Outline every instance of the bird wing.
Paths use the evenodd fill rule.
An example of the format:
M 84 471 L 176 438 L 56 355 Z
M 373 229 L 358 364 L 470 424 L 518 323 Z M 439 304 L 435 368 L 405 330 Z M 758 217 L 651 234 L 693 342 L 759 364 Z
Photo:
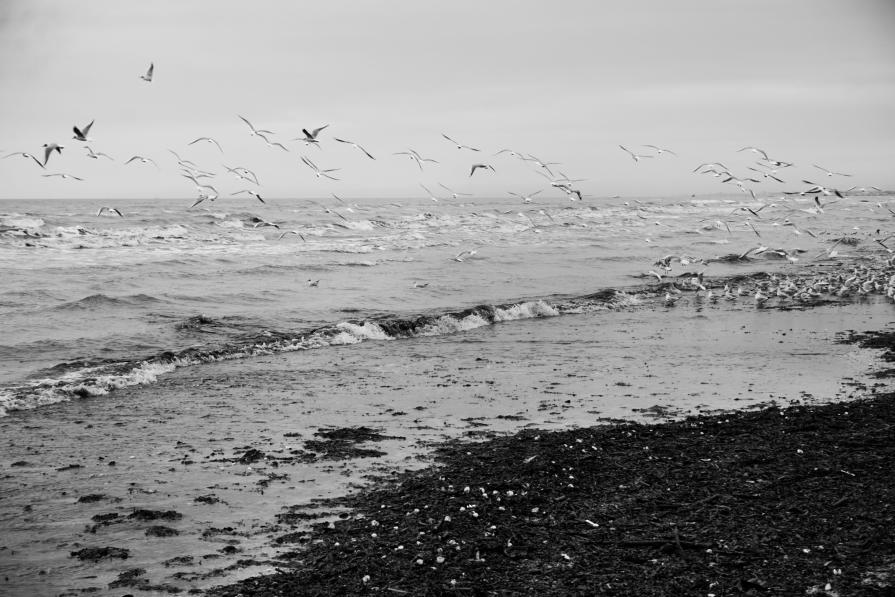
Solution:
M 247 124 L 252 131 L 255 132 L 256 130 L 252 124 L 245 118 L 240 115 L 237 115 L 237 117 Z
M 83 132 L 83 136 L 86 137 L 89 133 L 89 132 L 95 121 L 93 119 L 89 124 L 84 127 Z
M 313 138 L 317 138 L 315 137 L 323 130 L 329 126 L 328 124 L 327 124 L 313 130 L 311 135 L 309 135 Z

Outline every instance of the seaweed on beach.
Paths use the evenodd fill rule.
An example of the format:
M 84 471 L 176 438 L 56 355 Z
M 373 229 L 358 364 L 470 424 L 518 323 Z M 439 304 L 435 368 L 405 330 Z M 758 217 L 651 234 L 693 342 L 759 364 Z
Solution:
M 652 425 L 627 424 L 552 432 L 530 430 L 480 443 L 449 442 L 438 449 L 438 467 L 401 474 L 396 481 L 332 502 L 353 509 L 346 519 L 313 526 L 308 535 L 292 532 L 282 541 L 307 546 L 289 554 L 276 574 L 249 579 L 210 591 L 217 596 L 369 594 L 574 595 L 892 595 L 895 588 L 895 393 L 855 402 L 691 417 L 682 421 Z
M 386 436 L 373 429 L 362 426 L 319 430 L 314 435 L 324 439 L 318 440 L 305 440 L 304 449 L 317 454 L 317 458 L 323 460 L 344 460 L 356 458 L 377 457 L 387 454 L 380 450 L 358 447 L 357 444 L 374 441 L 383 441 L 389 439 L 404 439 L 398 437 Z

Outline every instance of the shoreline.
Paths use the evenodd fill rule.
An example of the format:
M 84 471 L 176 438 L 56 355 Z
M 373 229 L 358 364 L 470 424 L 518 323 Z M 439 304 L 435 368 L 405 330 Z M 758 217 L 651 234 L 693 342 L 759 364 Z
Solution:
M 382 594 L 562 595 L 581 594 L 632 595 L 890 595 L 895 587 L 895 391 L 872 389 L 873 397 L 854 401 L 689 417 L 681 421 L 646 425 L 634 423 L 559 431 L 528 430 L 479 443 L 448 442 L 437 449 L 436 466 L 405 473 L 355 495 L 292 508 L 278 519 L 308 522 L 335 508 L 348 509 L 336 523 L 320 523 L 277 539 L 297 547 L 278 561 L 278 572 L 210 590 L 216 597 L 267 595 Z M 851 334 L 846 341 L 884 350 L 882 362 L 895 360 L 895 333 Z M 883 369 L 875 377 L 892 377 L 895 369 Z

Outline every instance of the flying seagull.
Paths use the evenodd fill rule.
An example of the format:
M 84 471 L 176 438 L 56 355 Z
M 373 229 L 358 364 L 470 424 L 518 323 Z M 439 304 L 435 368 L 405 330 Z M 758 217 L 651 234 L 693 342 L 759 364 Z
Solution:
M 311 144 L 315 144 L 319 147 L 319 142 L 317 139 L 318 134 L 330 125 L 326 124 L 310 132 L 303 127 L 302 132 L 305 136 L 302 138 L 296 138 L 292 140 L 297 140 L 304 141 L 306 145 Z
M 151 163 L 157 167 L 155 168 L 159 168 L 156 162 L 150 158 L 138 155 L 136 155 L 131 158 L 125 162 L 125 165 L 129 164 L 135 161 L 138 161 L 143 164 Z
M 75 134 L 74 139 L 85 142 L 93 140 L 88 137 L 89 131 L 94 123 L 93 119 L 92 121 L 81 130 L 77 126 L 73 126 L 73 131 Z
M 439 198 L 434 195 L 431 190 L 429 190 L 426 186 L 421 183 L 420 182 L 420 186 L 428 193 L 429 197 L 432 201 L 437 202 L 439 201 Z
M 266 130 L 262 129 L 256 129 L 244 116 L 237 115 L 237 117 L 247 124 L 250 129 L 250 136 L 262 136 L 262 138 L 264 134 L 274 134 L 273 131 Z
M 304 236 L 299 232 L 295 230 L 292 230 L 281 233 L 279 236 L 277 240 L 281 240 L 286 236 L 290 234 L 294 234 L 298 236 L 304 241 L 306 242 L 306 240 Z
M 362 151 L 365 155 L 371 159 L 375 160 L 374 156 L 371 155 L 368 151 L 358 144 L 354 142 L 334 137 L 333 139 L 338 142 L 348 144 Z
M 84 146 L 88 151 L 87 157 L 94 159 L 98 159 L 99 157 L 103 157 L 115 161 L 112 157 L 102 152 L 96 152 L 89 146 Z
M 21 156 L 32 159 L 38 166 L 45 169 L 44 164 L 37 158 L 33 155 L 29 153 L 23 152 L 17 152 L 6 155 L 3 159 L 15 156 Z
M 429 162 L 438 163 L 435 159 L 423 158 L 419 153 L 412 149 L 408 149 L 408 151 L 400 152 L 395 152 L 394 155 L 408 155 L 411 159 L 417 163 L 418 167 L 422 170 L 422 162 Z
M 827 169 L 815 164 L 814 167 L 822 171 L 828 176 L 834 176 L 834 175 L 850 177 L 853 176 L 850 174 L 842 173 L 831 171 Z
M 667 153 L 671 155 L 677 156 L 677 154 L 671 150 L 658 147 L 653 145 L 646 144 L 642 146 L 654 149 L 657 153 L 657 155 L 662 155 L 663 153 Z
M 219 150 L 223 153 L 222 147 L 220 145 L 215 139 L 208 137 L 200 137 L 188 143 L 188 145 L 192 145 L 197 143 L 201 141 L 205 141 L 216 145 Z
M 766 160 L 769 160 L 767 153 L 763 150 L 757 147 L 747 146 L 736 151 L 740 152 L 745 151 L 750 151 L 754 153 L 759 154 Z
M 259 132 L 258 135 L 266 142 L 267 146 L 272 147 L 278 147 L 284 151 L 288 152 L 289 150 L 285 146 L 278 142 L 272 142 L 265 136 Z
M 96 215 L 97 217 L 102 215 L 106 211 L 113 213 L 123 218 L 122 212 L 116 208 L 105 206 L 101 206 Z
M 467 193 L 458 192 L 454 191 L 445 185 L 439 182 L 439 186 L 451 193 L 453 199 L 457 199 L 460 196 L 472 196 L 471 194 Z
M 236 167 L 232 168 L 224 164 L 223 165 L 227 171 L 234 174 L 237 178 L 241 180 L 245 180 L 254 184 L 258 185 L 260 184 L 258 180 L 257 175 L 252 171 L 246 168 L 242 167 Z
M 468 176 L 472 177 L 476 170 L 481 169 L 485 170 L 489 169 L 492 171 L 497 172 L 492 165 L 488 164 L 476 163 L 471 166 L 470 175 Z
M 51 174 L 43 174 L 42 177 L 60 177 L 64 179 L 72 179 L 82 181 L 85 179 L 70 174 L 64 173 L 53 173 Z
M 651 158 L 655 156 L 650 155 L 642 155 L 636 154 L 623 146 L 619 144 L 619 147 L 630 155 L 635 162 L 639 162 L 643 158 Z
M 253 191 L 245 189 L 246 190 L 241 190 L 234 193 L 231 193 L 231 196 L 233 196 L 241 194 L 246 193 L 254 197 L 262 203 L 266 203 L 265 202 L 261 196 L 257 193 Z
M 147 82 L 151 82 L 153 78 L 154 67 L 154 63 L 151 63 L 145 75 L 140 75 L 140 77 L 143 81 Z
M 340 169 L 330 169 L 322 170 L 315 165 L 311 160 L 304 156 L 301 156 L 301 160 L 310 168 L 313 170 L 318 178 L 322 176 L 330 179 L 336 181 L 340 180 L 330 175 L 329 176 L 329 172 L 337 171 Z
M 520 199 L 525 203 L 531 203 L 533 197 L 541 193 L 543 190 L 538 190 L 534 192 L 526 195 L 519 194 L 514 192 L 508 192 L 509 194 L 514 196 Z
M 65 147 L 54 143 L 48 144 L 42 144 L 45 151 L 45 158 L 43 164 L 45 167 L 47 163 L 50 156 L 54 150 L 61 155 L 62 151 L 61 150 Z
M 443 133 L 442 132 L 442 136 L 447 140 L 455 145 L 456 145 L 457 149 L 466 149 L 477 152 L 480 151 L 479 149 L 466 145 L 461 144 L 450 137 Z

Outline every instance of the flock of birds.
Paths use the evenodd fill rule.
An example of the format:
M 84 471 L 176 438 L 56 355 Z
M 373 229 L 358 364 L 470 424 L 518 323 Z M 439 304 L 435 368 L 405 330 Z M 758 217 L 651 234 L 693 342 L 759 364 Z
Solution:
M 846 279 L 810 280 L 805 287 L 790 280 L 763 282 L 749 292 L 760 307 L 772 297 L 807 300 L 822 292 L 832 292 L 840 296 L 881 292 L 893 298 L 894 275 L 883 283 L 883 271 L 857 272 Z M 787 169 L 796 166 L 793 162 L 772 157 L 762 147 L 746 146 L 736 151 L 753 153 L 757 158 L 747 169 L 751 174 L 734 174 L 731 168 L 720 162 L 702 163 L 692 170 L 693 174 L 717 178 L 723 184 L 732 185 L 757 201 L 753 186 L 769 180 L 782 183 Z M 503 147 L 491 156 L 509 155 L 533 166 L 552 188 L 562 192 L 572 201 L 581 201 L 586 197 L 576 184 L 586 179 L 572 178 L 559 170 L 561 163 L 545 161 L 533 155 Z M 218 173 L 204 168 L 169 149 L 176 161 L 180 176 L 192 183 L 197 195 L 190 208 L 219 197 L 220 193 L 213 182 Z M 814 196 L 814 208 L 793 210 L 819 215 L 829 203 L 821 200 L 821 196 L 843 199 L 850 193 L 883 192 L 879 187 L 853 187 L 846 189 L 802 179 L 803 189 L 795 191 L 785 191 L 784 195 Z M 755 224 L 762 219 L 760 212 L 774 203 L 766 203 L 753 207 L 737 207 L 727 218 L 713 221 L 712 227 L 730 232 L 737 226 L 750 231 L 760 238 L 761 233 Z M 263 204 L 265 200 L 260 193 L 261 182 L 256 172 L 247 167 L 222 164 L 224 169 L 247 187 L 230 193 L 231 197 L 245 195 Z M 697 292 L 697 298 L 712 302 L 722 299 L 731 300 L 744 295 L 743 289 L 725 288 L 718 293 L 705 288 L 701 274 L 684 287 Z M 55 142 L 42 144 L 42 157 L 22 150 L 4 155 L 4 160 L 18 155 L 45 171 L 54 153 L 61 155 L 65 146 Z M 73 125 L 74 140 L 82 143 L 88 158 L 114 161 L 113 157 L 92 147 L 90 133 L 95 120 L 83 126 Z M 635 162 L 678 155 L 674 150 L 645 143 L 642 150 L 634 151 L 623 145 L 618 146 Z M 247 117 L 236 115 L 247 128 L 249 134 L 277 151 L 290 152 L 289 147 L 274 139 L 275 131 L 256 127 Z M 312 129 L 301 128 L 302 135 L 291 140 L 321 151 L 329 123 Z M 340 168 L 322 168 L 305 154 L 299 159 L 318 178 L 337 181 Z M 439 164 L 436 159 L 424 156 L 412 148 L 392 154 L 407 157 L 422 172 L 428 164 Z M 468 178 L 498 171 L 489 161 L 479 159 L 470 164 Z M 484 155 L 481 149 L 442 133 L 441 137 L 458 150 L 473 155 Z M 352 147 L 368 160 L 376 160 L 375 156 L 359 142 L 333 136 L 331 141 Z M 798 259 L 783 249 L 771 249 L 760 245 L 744 253 L 741 258 L 769 251 L 792 261 Z M 789 227 L 794 234 L 817 235 L 787 218 L 771 222 L 776 226 Z M 225 153 L 220 141 L 208 135 L 188 141 L 187 146 L 206 144 L 214 146 L 223 157 Z M 825 178 L 839 180 L 853 175 L 812 164 Z M 544 188 L 527 193 L 507 192 L 525 204 L 531 204 Z M 137 164 L 159 166 L 152 158 L 137 154 L 124 161 L 125 165 Z M 666 305 L 671 306 L 678 300 L 680 290 L 673 283 L 665 298 Z M 83 181 L 82 177 L 64 172 L 53 172 L 42 176 Z M 675 256 L 669 255 L 655 262 L 668 274 Z M 472 195 L 437 183 L 453 199 Z M 103 205 L 96 213 L 126 217 L 119 209 Z M 148 84 L 153 82 L 155 67 L 152 63 L 139 78 Z M 460 252 L 453 260 L 460 262 L 476 254 L 476 249 Z M 443 199 L 420 182 L 429 199 L 436 202 Z M 890 237 L 874 239 L 891 255 L 893 251 L 886 244 Z M 346 220 L 340 212 L 321 204 L 324 211 Z M 279 228 L 278 224 L 258 219 L 255 225 Z M 293 230 L 281 233 L 279 239 L 294 233 L 305 240 L 301 232 Z M 895 215 L 891 206 L 878 203 L 879 207 Z M 545 209 L 537 209 L 539 214 L 552 218 Z M 664 275 L 650 270 L 661 282 Z M 826 252 L 835 257 L 835 245 Z M 638 217 L 646 219 L 637 208 Z M 680 256 L 681 264 L 688 260 Z M 331 195 L 344 204 L 336 194 Z

